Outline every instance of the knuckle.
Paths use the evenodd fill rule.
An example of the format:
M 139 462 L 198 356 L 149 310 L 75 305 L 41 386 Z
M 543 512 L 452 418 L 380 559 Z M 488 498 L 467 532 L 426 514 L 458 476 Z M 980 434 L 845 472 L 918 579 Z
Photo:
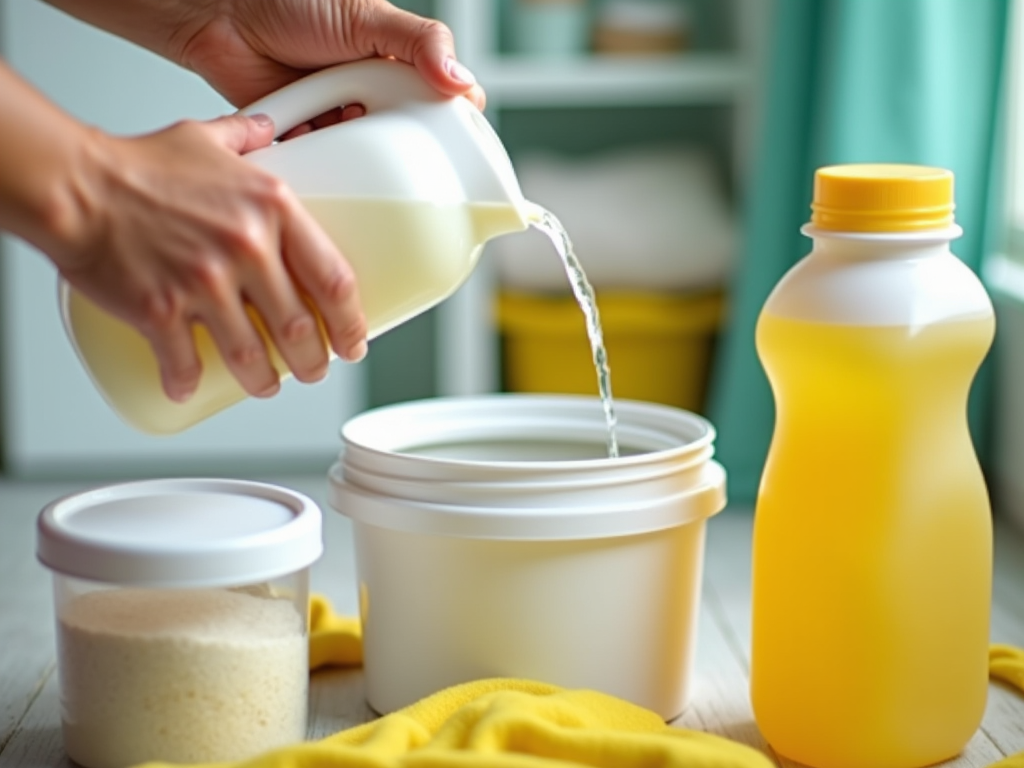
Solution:
M 280 211 L 286 208 L 290 201 L 290 189 L 284 181 L 270 174 L 260 172 L 251 175 L 250 184 L 250 193 L 260 206 L 267 210 Z
M 293 317 L 285 321 L 281 329 L 280 336 L 283 342 L 289 344 L 295 344 L 305 341 L 314 335 L 317 325 L 313 317 L 307 314 L 301 314 Z
M 244 342 L 235 344 L 228 349 L 226 355 L 229 365 L 238 368 L 249 368 L 265 360 L 266 354 L 263 345 L 258 341 L 254 339 Z
M 241 262 L 245 264 L 258 266 L 264 263 L 267 257 L 267 244 L 269 240 L 269 235 L 264 221 L 258 217 L 243 217 L 236 226 L 231 228 L 225 232 L 224 241 L 232 260 Z
M 191 282 L 198 286 L 202 292 L 208 295 L 221 296 L 230 286 L 231 276 L 227 265 L 221 260 L 214 258 L 201 258 L 191 268 Z
M 205 132 L 205 128 L 200 121 L 193 119 L 183 119 L 175 122 L 170 126 L 168 130 L 174 132 L 190 136 Z
M 335 337 L 337 347 L 341 349 L 346 350 L 361 342 L 366 340 L 368 331 L 367 323 L 364 315 L 361 314 L 349 320 Z
M 361 314 L 352 322 L 350 337 L 353 344 L 360 342 L 365 340 L 368 334 L 368 327 L 365 316 Z
M 453 36 L 448 26 L 439 20 L 427 18 L 423 20 L 420 32 L 422 36 L 430 36 L 436 38 L 442 38 L 452 42 Z
M 139 312 L 141 324 L 152 333 L 164 333 L 176 326 L 183 319 L 185 304 L 184 297 L 177 292 L 172 290 L 150 289 L 140 294 L 139 301 Z
M 425 18 L 421 20 L 413 38 L 412 48 L 409 52 L 411 61 L 415 60 L 424 55 L 431 49 L 439 45 L 443 48 L 454 49 L 454 37 L 448 26 L 438 20 Z
M 333 305 L 347 303 L 355 297 L 357 288 L 355 276 L 351 271 L 336 269 L 325 276 L 321 283 L 321 288 L 324 299 L 327 303 Z

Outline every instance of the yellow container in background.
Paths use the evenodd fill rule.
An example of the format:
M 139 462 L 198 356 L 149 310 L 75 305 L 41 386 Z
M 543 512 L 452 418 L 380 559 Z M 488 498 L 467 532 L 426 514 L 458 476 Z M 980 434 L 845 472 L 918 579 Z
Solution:
M 702 410 L 714 339 L 723 317 L 724 301 L 721 293 L 683 294 L 630 291 L 622 292 L 599 290 L 597 299 L 611 374 L 612 390 L 616 397 L 662 403 L 693 411 Z M 503 338 L 504 385 L 508 391 L 587 394 L 597 394 L 597 379 L 582 312 L 572 295 L 527 293 L 506 291 L 498 296 L 496 309 L 498 326 Z

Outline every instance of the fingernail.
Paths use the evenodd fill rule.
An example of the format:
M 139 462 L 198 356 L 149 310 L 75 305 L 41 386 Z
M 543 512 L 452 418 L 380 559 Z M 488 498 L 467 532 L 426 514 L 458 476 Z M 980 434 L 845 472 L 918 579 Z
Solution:
M 261 113 L 259 114 L 251 115 L 250 118 L 261 127 L 273 127 L 273 120 L 266 114 Z
M 258 394 L 257 397 L 264 398 L 269 398 L 275 395 L 279 392 L 280 388 L 280 382 L 276 382 Z
M 458 81 L 466 85 L 474 85 L 478 82 L 471 71 L 453 57 L 448 57 L 445 62 L 445 69 L 449 76 Z
M 186 403 L 193 395 L 196 389 L 192 388 L 187 388 L 185 389 L 176 389 L 168 393 L 171 400 L 177 403 Z
M 344 357 L 349 362 L 355 363 L 359 362 L 365 358 L 368 352 L 368 346 L 366 341 L 364 340 L 351 347 Z

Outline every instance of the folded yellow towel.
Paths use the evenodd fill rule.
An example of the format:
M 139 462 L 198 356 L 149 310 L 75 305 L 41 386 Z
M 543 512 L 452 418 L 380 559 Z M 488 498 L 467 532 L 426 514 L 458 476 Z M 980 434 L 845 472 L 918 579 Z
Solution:
M 584 766 L 599 768 L 771 768 L 773 763 L 757 750 L 717 736 L 669 727 L 655 713 L 610 696 L 592 691 L 562 689 L 541 683 L 506 678 L 477 681 L 449 688 L 380 719 L 344 731 L 317 742 L 294 745 L 236 764 L 235 768 L 561 768 Z
M 329 601 L 321 595 L 313 595 L 310 600 L 310 625 L 309 662 L 311 671 L 327 666 L 360 666 L 363 660 L 362 653 L 362 632 L 359 618 L 339 615 L 334 612 Z
M 1017 688 L 1020 692 L 1024 694 L 1024 649 L 1000 644 L 995 644 L 990 647 L 989 660 L 991 677 Z M 1024 768 L 1024 752 L 1020 752 L 994 764 L 989 768 Z
M 292 745 L 231 766 L 235 768 L 567 768 L 585 766 L 596 768 L 770 768 L 775 764 L 758 750 L 718 736 L 667 726 L 657 714 L 614 697 L 589 690 L 567 690 L 543 683 L 511 679 L 492 679 L 472 682 L 446 689 L 399 711 L 316 742 Z M 336 616 L 325 598 L 313 596 L 310 615 L 310 669 L 331 665 L 356 666 L 362 661 L 362 636 L 358 619 Z M 991 676 L 1024 690 L 1024 650 L 1002 645 L 992 645 L 990 656 Z M 989 768 L 1024 768 L 1024 752 L 998 762 Z M 168 768 L 152 762 L 143 768 Z
M 1024 694 L 1024 649 L 1001 644 L 993 644 L 990 648 L 989 656 L 990 670 L 990 676 L 1015 687 Z

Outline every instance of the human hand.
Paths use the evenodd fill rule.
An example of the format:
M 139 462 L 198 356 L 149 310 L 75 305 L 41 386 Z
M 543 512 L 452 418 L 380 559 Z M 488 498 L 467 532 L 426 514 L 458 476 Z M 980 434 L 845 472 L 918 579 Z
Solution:
M 241 107 L 307 74 L 330 65 L 379 56 L 392 57 L 415 66 L 427 82 L 444 95 L 464 95 L 482 109 L 485 95 L 470 72 L 456 60 L 451 33 L 443 24 L 399 9 L 384 0 L 230 0 L 218 4 L 218 13 L 198 11 L 175 33 L 173 58 L 200 75 L 233 104 Z
M 16 205 L 0 222 L 44 250 L 69 282 L 110 312 L 141 330 L 148 337 L 160 362 L 164 388 L 173 399 L 186 399 L 201 375 L 189 327 L 196 321 L 207 325 L 228 365 L 250 394 L 273 394 L 278 378 L 267 360 L 266 349 L 244 311 L 251 304 L 268 326 L 272 339 L 299 380 L 312 381 L 325 374 L 326 356 L 305 296 L 322 317 L 330 345 L 339 355 L 351 360 L 365 355 L 365 325 L 350 267 L 285 186 L 237 157 L 240 154 L 270 143 L 274 130 L 237 116 L 201 125 L 190 121 L 138 139 L 112 138 L 92 131 L 84 153 L 71 153 L 83 166 L 69 171 L 63 150 L 77 127 L 34 95 L 19 94 L 18 120 L 6 121 L 0 113 L 0 137 L 6 131 L 21 138 L 25 124 L 32 126 L 35 149 L 0 156 L 0 167 L 33 168 L 4 175 L 18 184 L 5 185 L 0 177 L 0 199 L 23 196 L 24 190 L 5 187 L 31 185 L 37 211 L 19 211 Z M 197 72 L 236 106 L 248 104 L 310 72 L 335 63 L 387 55 L 414 65 L 438 92 L 465 96 L 482 108 L 485 96 L 470 73 L 457 63 L 450 32 L 444 25 L 395 8 L 385 0 L 47 0 L 78 17 L 136 42 Z M 288 131 L 287 137 L 359 113 L 357 104 Z M 35 100 L 39 119 L 29 119 L 24 104 Z M 51 189 L 65 199 L 52 211 Z M 44 159 L 49 173 L 36 172 Z
M 271 366 L 265 345 L 245 310 L 250 305 L 261 317 L 275 346 L 299 381 L 312 382 L 326 376 L 328 357 L 313 309 L 320 314 L 330 346 L 343 358 L 355 360 L 366 354 L 366 329 L 351 269 L 285 184 L 238 156 L 271 143 L 275 130 L 268 119 L 231 116 L 204 123 L 187 121 L 142 137 L 116 137 L 87 129 L 79 163 L 71 172 L 75 213 L 50 230 L 49 241 L 41 244 L 66 280 L 93 301 L 140 330 L 150 342 L 158 360 L 165 392 L 174 400 L 183 401 L 197 388 L 201 372 L 191 330 L 192 323 L 204 323 L 233 374 L 251 395 L 271 396 L 279 389 L 279 376 Z

